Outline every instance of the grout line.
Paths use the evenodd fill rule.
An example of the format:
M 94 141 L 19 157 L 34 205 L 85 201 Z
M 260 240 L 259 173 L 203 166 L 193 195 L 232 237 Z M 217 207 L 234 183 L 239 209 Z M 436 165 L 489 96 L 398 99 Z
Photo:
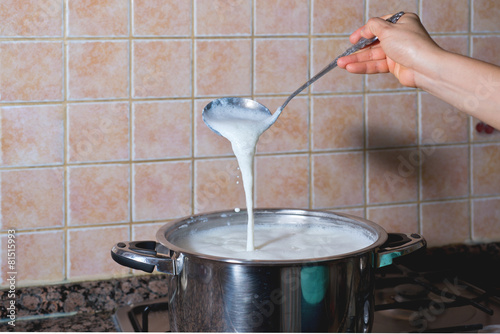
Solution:
M 11 171 L 35 169 L 75 167 L 79 167 L 103 165 L 113 165 L 130 163 L 128 160 L 115 160 L 111 161 L 100 161 L 70 162 L 66 164 L 61 163 L 57 164 L 35 165 L 24 166 L 18 165 L 14 166 L 0 167 L 0 171 Z M 256 156 L 269 156 L 273 155 L 278 156 L 283 155 L 306 154 L 310 153 L 315 154 L 347 153 L 354 152 L 363 152 L 365 148 L 359 147 L 342 148 L 315 150 L 304 150 L 280 152 L 262 152 L 256 153 Z M 147 163 L 188 161 L 193 157 L 187 156 L 181 156 L 181 157 L 150 159 L 139 159 L 133 160 L 133 163 Z M 416 145 L 410 145 L 386 147 L 370 147 L 365 150 L 371 152 L 401 150 L 414 149 L 418 147 Z M 455 143 L 445 143 L 425 144 L 420 146 L 421 148 L 426 147 L 460 147 L 468 144 L 468 142 L 457 142 Z M 201 156 L 195 157 L 195 160 L 221 159 L 235 156 L 230 153 L 226 154 Z M 488 141 L 475 143 L 470 146 L 477 147 L 500 144 L 500 140 Z
M 255 65 L 256 41 L 255 37 L 256 23 L 256 0 L 251 0 L 251 6 L 250 32 L 251 44 L 251 55 L 250 64 L 251 70 L 250 77 L 251 87 L 250 91 L 252 100 L 256 100 L 255 93 L 255 70 L 256 72 Z M 252 168 L 253 172 L 251 189 L 252 195 L 252 201 L 254 208 L 257 206 L 257 175 L 257 161 L 256 157 L 257 145 L 255 148 Z M 241 177 L 241 183 L 243 186 L 243 180 Z M 239 172 L 240 170 L 239 165 L 237 168 Z
M 308 135 L 308 203 L 308 208 L 313 210 L 314 206 L 314 165 L 313 161 L 314 157 L 312 152 L 313 150 L 313 135 L 314 117 L 314 102 L 312 96 L 312 88 L 310 85 L 308 88 L 308 129 L 307 127 Z M 315 0 L 310 0 L 308 3 L 309 16 L 308 25 L 308 45 L 309 55 L 308 60 L 309 64 L 308 69 L 308 76 L 310 79 L 312 71 L 312 67 L 315 62 L 310 60 L 314 55 L 314 46 L 311 41 L 313 32 L 314 1 Z
M 129 98 L 128 105 L 129 127 L 128 131 L 129 149 L 129 177 L 128 216 L 128 229 L 129 237 L 132 241 L 134 221 L 133 211 L 134 200 L 134 172 L 133 174 L 134 166 L 133 162 L 134 160 L 134 119 L 135 117 L 133 99 L 133 63 L 134 59 L 133 54 L 134 49 L 133 46 L 133 34 L 134 30 L 133 13 L 134 13 L 133 6 L 134 5 L 133 0 L 129 0 L 128 17 L 128 58 L 129 56 L 128 65 L 128 94 Z
M 133 170 L 136 163 L 151 163 L 169 161 L 191 161 L 191 211 L 195 211 L 195 181 L 196 169 L 194 164 L 198 161 L 234 158 L 234 155 L 196 156 L 196 101 L 210 99 L 212 96 L 196 96 L 196 40 L 230 40 L 239 39 L 251 42 L 251 84 L 250 95 L 253 99 L 260 97 L 287 97 L 289 94 L 255 94 L 255 61 L 256 41 L 268 39 L 308 39 L 308 75 L 313 72 L 314 41 L 323 38 L 346 38 L 350 34 L 314 34 L 313 27 L 314 1 L 308 0 L 309 15 L 308 34 L 298 35 L 255 35 L 256 25 L 256 0 L 252 1 L 251 35 L 239 36 L 196 36 L 196 0 L 191 0 L 191 36 L 134 36 L 133 0 L 129 0 L 128 19 L 128 36 L 118 37 L 69 37 L 69 29 L 68 0 L 62 2 L 62 37 L 22 37 L 0 38 L 0 42 L 17 42 L 21 43 L 54 42 L 62 43 L 62 81 L 63 99 L 59 101 L 0 101 L 0 107 L 18 107 L 34 105 L 55 105 L 63 107 L 63 161 L 58 164 L 18 166 L 1 166 L 0 171 L 57 168 L 63 169 L 63 226 L 19 230 L 19 233 L 28 233 L 52 231 L 62 231 L 64 252 L 63 257 L 63 275 L 64 281 L 70 280 L 70 232 L 74 230 L 103 227 L 129 226 L 129 236 L 133 236 L 133 226 L 160 222 L 158 221 L 133 221 L 133 191 L 134 187 Z M 313 93 L 312 87 L 308 88 L 307 94 L 308 104 L 308 148 L 303 151 L 259 153 L 255 156 L 282 156 L 297 155 L 309 157 L 308 193 L 309 208 L 313 208 L 314 198 L 314 186 L 313 159 L 315 155 L 335 153 L 363 152 L 364 203 L 360 205 L 342 207 L 333 207 L 333 209 L 363 209 L 366 218 L 369 208 L 417 204 L 419 231 L 423 232 L 422 211 L 422 204 L 459 201 L 469 201 L 469 231 L 471 240 L 474 240 L 474 200 L 479 199 L 500 198 L 498 194 L 477 196 L 473 195 L 473 185 L 474 165 L 472 160 L 474 148 L 500 143 L 500 139 L 483 142 L 475 141 L 471 117 L 467 120 L 468 138 L 466 142 L 457 143 L 425 144 L 421 141 L 422 135 L 421 92 L 417 90 L 417 145 L 394 147 L 371 148 L 368 144 L 368 97 L 373 95 L 414 93 L 411 89 L 402 88 L 368 91 L 368 75 L 363 75 L 361 92 L 339 92 Z M 369 182 L 368 177 L 370 152 L 397 150 L 415 148 L 419 150 L 429 145 L 436 147 L 468 147 L 468 196 L 461 198 L 446 198 L 438 200 L 422 200 L 422 167 L 418 168 L 418 194 L 417 201 L 369 204 Z M 71 162 L 69 137 L 70 131 L 70 112 L 69 108 L 71 104 L 104 103 L 108 102 L 127 102 L 129 106 L 129 159 L 124 161 Z M 124 165 L 129 164 L 129 220 L 124 222 L 70 226 L 70 169 L 77 166 L 112 165 Z M 69 49 L 72 43 L 87 41 L 128 41 L 128 62 L 128 98 L 108 99 L 69 100 Z M 134 98 L 133 87 L 133 42 L 144 40 L 191 40 L 191 96 L 180 97 Z M 160 159 L 139 160 L 134 158 L 134 102 L 175 101 L 178 100 L 191 100 L 191 156 Z M 363 147 L 326 150 L 313 150 L 313 132 L 314 98 L 318 96 L 338 96 L 362 96 L 363 126 Z M 500 36 L 499 32 L 473 32 L 473 0 L 468 0 L 469 12 L 469 27 L 467 33 L 433 33 L 432 36 L 456 36 L 467 37 L 467 49 L 470 57 L 473 53 L 473 40 L 475 36 Z M 369 0 L 363 0 L 364 9 L 363 16 L 365 22 L 369 13 Z M 417 0 L 417 12 L 422 15 L 422 0 Z M 0 235 L 4 235 L 7 231 L 0 231 Z
M 473 203 L 472 199 L 473 193 L 473 162 L 472 158 L 473 154 L 473 139 L 474 133 L 472 127 L 472 117 L 467 117 L 468 141 L 468 162 L 469 166 L 468 171 L 468 189 L 469 199 L 468 203 L 469 217 L 469 237 L 472 242 L 474 240 L 474 236 Z M 472 0 L 468 0 L 469 11 L 468 42 L 468 55 L 472 57 L 473 49 L 473 40 L 471 35 L 472 29 L 473 11 Z
M 63 40 L 63 88 L 63 99 L 62 103 L 64 112 L 63 131 L 64 135 L 63 142 L 63 220 L 64 218 L 62 231 L 63 233 L 63 279 L 68 281 L 70 268 L 69 244 L 70 240 L 68 231 L 70 214 L 70 185 L 68 161 L 69 161 L 69 113 L 67 101 L 68 99 L 69 75 L 69 46 L 67 40 L 68 30 L 69 28 L 67 23 L 68 19 L 68 4 L 66 0 L 62 2 L 62 10 Z
M 131 38 L 128 36 L 123 36 L 119 37 L 113 36 L 78 36 L 72 37 L 68 36 L 64 37 L 14 37 L 8 38 L 4 37 L 0 37 L 0 42 L 17 42 L 21 43 L 26 42 L 56 42 L 64 40 L 69 41 L 80 41 L 85 42 L 94 41 L 127 41 Z M 270 35 L 261 34 L 257 35 L 206 35 L 194 36 L 198 40 L 219 40 L 246 39 L 250 40 L 254 37 L 265 39 L 287 39 L 308 38 L 309 35 L 305 34 L 289 34 L 291 35 L 281 34 Z M 469 32 L 435 32 L 429 33 L 433 36 L 461 36 L 465 35 L 476 36 L 499 36 L 499 31 L 471 31 Z M 193 37 L 184 35 L 174 36 L 137 36 L 132 36 L 133 40 L 191 40 Z M 341 33 L 339 34 L 313 34 L 309 36 L 312 39 L 331 38 L 336 39 L 345 39 L 349 37 L 350 33 Z
M 192 0 L 191 3 L 191 55 L 191 63 L 191 196 L 191 210 L 190 214 L 194 214 L 196 208 L 195 204 L 196 198 L 196 171 L 195 167 L 196 163 L 196 124 L 197 117 L 196 110 L 197 104 L 195 99 L 196 93 L 196 54 L 197 50 L 196 45 L 196 32 L 197 28 L 196 23 L 196 0 Z
M 416 95 L 417 101 L 417 110 L 416 108 L 417 116 L 417 141 L 418 147 L 417 149 L 421 154 L 423 146 L 424 147 L 428 145 L 422 145 L 422 102 L 421 100 L 422 96 L 422 92 L 418 90 Z M 420 208 L 423 201 L 423 167 L 423 163 L 419 163 L 417 167 L 418 167 L 417 180 L 417 199 L 418 203 L 416 206 Z M 417 215 L 418 229 L 419 233 L 422 233 L 423 227 L 423 222 L 422 217 L 421 210 L 417 210 Z M 438 146 L 434 143 L 429 146 L 437 147 Z M 422 154 L 419 155 L 422 156 Z
M 369 196 L 369 160 L 368 137 L 368 116 L 367 89 L 367 75 L 363 74 L 363 77 L 361 82 L 362 88 L 362 123 L 363 135 L 362 133 L 364 167 L 363 172 L 363 199 L 364 203 L 363 210 L 364 217 L 368 217 L 368 204 L 370 199 Z M 363 23 L 364 24 L 367 22 L 369 13 L 369 0 L 364 0 Z

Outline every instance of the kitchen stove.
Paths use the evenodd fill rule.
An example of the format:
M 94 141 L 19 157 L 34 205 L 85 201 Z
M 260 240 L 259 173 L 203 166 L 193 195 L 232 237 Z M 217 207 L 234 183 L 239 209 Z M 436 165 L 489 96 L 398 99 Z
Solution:
M 377 269 L 375 283 L 375 316 L 372 332 L 500 332 L 500 282 L 498 248 L 495 244 L 495 254 L 476 256 L 456 256 L 438 252 L 430 255 L 417 254 L 404 257 L 390 266 Z M 142 331 L 166 332 L 170 330 L 168 320 L 168 299 L 157 299 L 119 308 L 114 317 L 118 329 L 125 332 Z
M 480 287 L 463 278 L 455 272 L 444 271 L 434 272 L 419 272 L 411 270 L 403 265 L 394 265 L 385 272 L 381 270 L 377 273 L 375 293 L 375 316 L 373 332 L 448 332 L 500 332 L 500 282 L 495 286 L 484 285 Z

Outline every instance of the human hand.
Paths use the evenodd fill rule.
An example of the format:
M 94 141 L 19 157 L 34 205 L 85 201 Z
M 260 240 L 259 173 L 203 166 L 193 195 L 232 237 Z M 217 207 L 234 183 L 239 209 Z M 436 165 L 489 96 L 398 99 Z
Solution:
M 379 41 L 357 53 L 338 59 L 338 66 L 352 73 L 364 74 L 385 73 L 389 72 L 396 76 L 402 85 L 410 87 L 418 87 L 418 78 L 419 74 L 425 75 L 428 70 L 433 67 L 428 66 L 440 51 L 443 51 L 431 38 L 421 23 L 417 15 L 412 13 L 405 13 L 395 25 L 384 20 L 391 15 L 381 18 L 372 18 L 362 27 L 356 30 L 350 37 L 350 41 L 354 44 L 362 37 L 367 38 L 378 37 Z

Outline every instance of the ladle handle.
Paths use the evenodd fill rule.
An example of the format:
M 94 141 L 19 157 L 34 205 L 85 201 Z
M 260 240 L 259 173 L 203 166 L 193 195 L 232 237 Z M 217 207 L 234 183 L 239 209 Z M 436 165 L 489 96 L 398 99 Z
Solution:
M 349 55 L 356 52 L 369 45 L 375 42 L 379 38 L 375 37 L 368 39 L 362 37 L 358 42 L 349 48 L 343 53 L 337 57 L 333 61 L 305 83 L 290 95 L 283 104 L 280 108 L 280 110 L 283 110 L 292 98 L 293 98 L 309 86 L 320 78 L 325 74 L 337 66 L 337 62 L 339 58 Z M 395 23 L 405 14 L 401 11 L 387 19 L 388 22 Z

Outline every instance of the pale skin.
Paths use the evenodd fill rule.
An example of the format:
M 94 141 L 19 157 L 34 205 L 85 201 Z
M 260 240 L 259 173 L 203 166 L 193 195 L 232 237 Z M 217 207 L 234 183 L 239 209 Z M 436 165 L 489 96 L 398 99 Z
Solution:
M 500 130 L 500 67 L 495 65 L 444 50 L 435 43 L 424 28 L 416 14 L 406 13 L 395 25 L 384 20 L 390 16 L 370 19 L 364 26 L 356 30 L 349 38 L 352 43 L 357 42 L 361 37 L 370 38 L 377 36 L 380 42 L 351 55 L 338 59 L 338 66 L 352 73 L 362 74 L 391 73 L 397 78 L 402 85 L 421 89 L 439 98 L 460 110 Z

